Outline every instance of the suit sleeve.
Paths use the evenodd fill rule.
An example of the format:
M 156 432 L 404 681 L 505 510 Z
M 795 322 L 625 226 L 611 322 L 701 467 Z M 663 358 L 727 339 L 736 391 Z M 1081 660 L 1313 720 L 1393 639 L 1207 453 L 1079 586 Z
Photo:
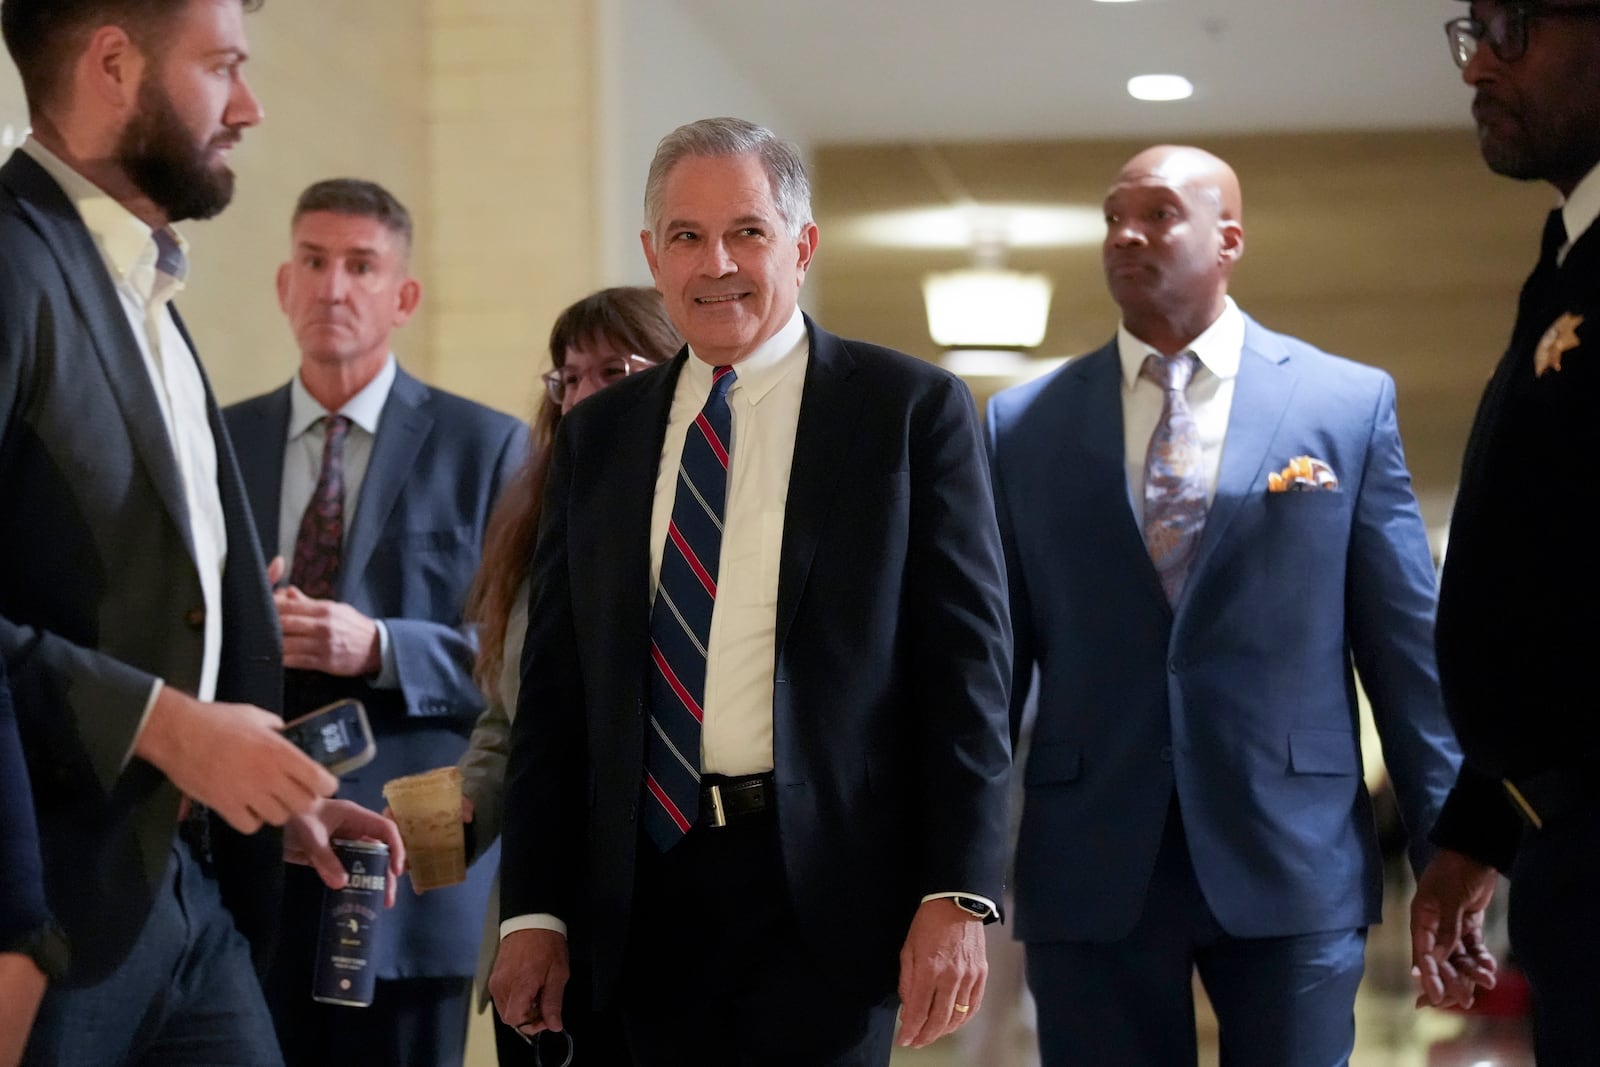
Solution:
M 1035 653 L 1030 602 L 1015 538 L 1015 532 L 1000 453 L 1000 424 L 1004 416 L 991 402 L 985 428 L 989 463 L 1007 582 L 1009 614 L 1012 635 L 1011 686 L 1009 706 L 1010 742 L 1015 754 L 1024 730 L 1025 714 L 1032 684 Z
M 30 744 L 61 776 L 88 782 L 90 778 L 108 795 L 124 770 L 158 680 L 154 675 L 49 631 L 18 621 L 7 613 L 7 592 L 0 591 L 0 647 Z M 36 370 L 36 351 L 53 342 L 36 320 L 18 309 L 37 308 L 47 315 L 55 313 L 29 280 L 20 276 L 28 256 L 8 250 L 0 258 L 0 485 L 10 490 L 20 482 L 15 473 L 20 449 L 46 449 L 30 419 L 29 383 Z M 0 547 L 9 567 L 27 568 L 29 539 L 46 535 L 28 527 L 26 508 L 18 508 L 11 521 L 0 525 Z M 37 574 L 18 573 L 17 580 L 37 581 Z
M 1411 486 L 1398 430 L 1393 381 L 1385 374 L 1377 402 L 1365 468 L 1358 483 L 1346 597 L 1352 652 L 1359 677 L 1370 699 L 1385 758 L 1410 839 L 1410 857 L 1414 870 L 1420 873 L 1433 852 L 1427 837 L 1454 781 L 1461 757 L 1440 696 L 1433 640 L 1436 582 L 1426 533 Z
M 46 902 L 42 863 L 27 770 L 17 732 L 10 693 L 3 665 L 0 660 L 0 903 L 0 946 L 16 944 L 19 939 L 49 922 L 51 918 Z
M 905 612 L 913 648 L 912 708 L 926 723 L 919 737 L 922 770 L 918 851 L 924 892 L 970 891 L 1000 901 L 1007 839 L 1010 750 L 1007 717 L 1012 652 L 1002 549 L 975 405 L 961 382 L 947 378 L 911 428 L 911 520 Z
M 483 707 L 483 696 L 472 675 L 477 646 L 474 627 L 465 623 L 452 624 L 425 619 L 384 618 L 394 656 L 398 684 L 409 716 L 438 717 L 442 714 L 471 719 L 477 716 Z M 527 430 L 519 421 L 508 428 L 502 438 L 482 514 L 489 515 L 504 486 L 526 457 Z
M 506 666 L 501 674 L 512 676 L 510 681 L 503 683 L 475 724 L 467 750 L 458 762 L 462 775 L 464 793 L 474 805 L 473 834 L 474 860 L 488 848 L 501 832 L 512 719 L 519 690 L 520 662 L 526 629 L 526 600 L 525 596 L 522 603 L 513 610 L 507 624 L 504 652 Z
M 569 576 L 566 516 L 573 478 L 573 455 L 568 436 L 573 420 L 563 420 L 557 435 L 542 510 L 541 523 L 530 574 L 529 622 L 521 659 L 521 676 L 516 713 L 512 719 L 503 808 L 515 816 L 504 820 L 501 877 L 501 920 L 532 914 L 550 914 L 570 923 L 586 847 L 583 789 L 588 762 L 582 682 Z

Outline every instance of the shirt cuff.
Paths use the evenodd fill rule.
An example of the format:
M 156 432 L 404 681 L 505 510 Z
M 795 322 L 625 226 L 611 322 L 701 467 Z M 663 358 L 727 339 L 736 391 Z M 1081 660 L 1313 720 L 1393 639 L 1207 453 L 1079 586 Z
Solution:
M 121 764 L 122 769 L 126 769 L 132 759 L 139 740 L 151 714 L 155 703 L 164 686 L 164 681 L 157 677 L 153 682 L 145 706 Z
M 380 642 L 380 655 L 381 665 L 378 673 L 371 683 L 375 688 L 386 689 L 399 688 L 399 683 L 396 653 L 386 625 L 381 619 L 374 619 Z
M 557 932 L 565 937 L 567 933 L 567 925 L 553 914 L 538 913 L 518 916 L 502 921 L 499 928 L 499 935 L 502 940 L 514 932 L 533 929 L 550 930 Z
M 953 891 L 935 893 L 924 896 L 921 902 L 925 903 L 932 900 L 962 897 L 983 903 L 989 908 L 989 915 L 998 917 L 999 909 L 995 902 L 982 895 L 963 891 Z

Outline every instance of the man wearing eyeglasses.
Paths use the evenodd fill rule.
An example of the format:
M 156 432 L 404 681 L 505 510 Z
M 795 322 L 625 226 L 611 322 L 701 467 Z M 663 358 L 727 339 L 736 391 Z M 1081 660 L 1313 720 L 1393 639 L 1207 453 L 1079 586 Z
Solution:
M 1537 1057 L 1541 1064 L 1589 1064 L 1600 1054 L 1600 932 L 1588 918 L 1600 872 L 1600 720 L 1593 691 L 1592 656 L 1599 633 L 1600 574 L 1591 563 L 1596 536 L 1590 523 L 1596 414 L 1600 407 L 1600 137 L 1600 3 L 1477 2 L 1446 26 L 1463 79 L 1475 90 L 1472 110 L 1484 159 L 1496 174 L 1551 183 L 1562 198 L 1547 220 L 1539 261 L 1523 288 L 1510 343 L 1481 401 L 1466 453 L 1445 565 L 1437 625 L 1438 661 L 1447 707 L 1460 737 L 1465 763 L 1432 835 L 1444 849 L 1423 875 L 1412 909 L 1413 954 L 1422 1002 L 1463 1004 L 1479 984 L 1492 984 L 1492 961 L 1481 947 L 1480 926 L 1499 871 L 1511 877 L 1510 928 L 1514 953 L 1533 984 Z
M 476 641 L 461 618 L 466 594 L 479 562 L 485 526 L 502 486 L 527 456 L 526 430 L 520 421 L 424 384 L 398 367 L 390 342 L 421 302 L 421 285 L 409 270 L 412 224 L 405 206 L 376 182 L 337 178 L 312 185 L 300 196 L 291 223 L 291 256 L 277 271 L 277 294 L 300 350 L 299 371 L 288 385 L 225 410 L 264 553 L 284 636 L 285 717 L 289 719 L 350 696 L 365 704 L 378 746 L 375 760 L 343 777 L 339 795 L 380 811 L 383 782 L 455 761 L 485 703 L 472 675 Z M 289 878 L 286 887 L 282 943 L 266 988 L 286 1063 L 461 1064 L 478 940 L 495 860 L 474 864 L 465 883 L 419 896 L 406 891 L 377 925 L 372 959 L 378 978 L 375 1004 L 360 1012 L 311 1001 L 321 887 L 314 878 Z

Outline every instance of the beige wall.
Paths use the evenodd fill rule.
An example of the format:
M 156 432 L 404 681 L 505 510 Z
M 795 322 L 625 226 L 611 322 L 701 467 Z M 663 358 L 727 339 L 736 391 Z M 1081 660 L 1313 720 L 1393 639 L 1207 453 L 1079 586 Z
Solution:
M 595 159 L 594 24 L 591 0 L 435 0 L 429 20 L 430 75 L 426 115 L 433 180 L 429 300 L 435 316 L 433 382 L 518 414 L 532 411 L 534 372 L 548 365 L 545 349 L 550 324 L 563 307 L 600 284 L 596 245 L 598 185 Z

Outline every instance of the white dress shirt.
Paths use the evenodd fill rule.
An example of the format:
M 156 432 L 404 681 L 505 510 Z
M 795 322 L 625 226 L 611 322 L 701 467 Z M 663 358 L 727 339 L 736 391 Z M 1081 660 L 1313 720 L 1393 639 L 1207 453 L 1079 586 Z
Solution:
M 1562 205 L 1563 219 L 1568 239 L 1558 254 L 1558 263 L 1564 263 L 1565 258 L 1573 243 L 1587 231 L 1600 216 L 1600 166 L 1596 166 L 1582 179 Z
M 363 482 L 381 417 L 398 370 L 396 361 L 391 352 L 378 374 L 335 413 L 328 412 L 307 390 L 297 372 L 290 385 L 290 414 L 280 494 L 278 550 L 285 562 L 285 581 L 292 566 L 299 528 L 320 476 L 326 427 L 321 419 L 332 414 L 343 415 L 352 422 L 343 444 L 343 528 L 346 544 L 353 524 Z M 387 629 L 381 620 L 374 620 L 378 628 L 382 666 L 372 684 L 383 689 L 398 687 L 398 673 Z
M 194 559 L 205 607 L 203 658 L 196 697 L 204 702 L 214 700 L 219 667 L 223 616 L 221 585 L 227 554 L 226 526 L 217 481 L 217 454 L 208 414 L 204 381 L 195 357 L 178 328 L 169 305 L 173 297 L 184 288 L 184 279 L 157 270 L 158 251 L 151 228 L 31 136 L 21 148 L 61 186 L 95 241 L 116 290 L 149 379 L 177 465 L 183 489 Z M 143 716 L 148 716 L 164 681 L 154 683 Z M 183 238 L 169 227 L 167 231 L 181 250 L 188 250 Z
M 1225 436 L 1241 358 L 1245 330 L 1244 317 L 1231 297 L 1225 297 L 1225 308 L 1216 320 L 1184 350 L 1194 353 L 1200 362 L 1184 394 L 1196 423 L 1202 449 L 1202 470 L 1206 485 L 1208 503 L 1214 498 Z M 1125 325 L 1118 325 L 1117 342 L 1123 374 L 1122 398 L 1126 469 L 1132 512 L 1143 529 L 1144 475 L 1148 447 L 1164 406 L 1163 388 L 1139 374 L 1147 356 L 1157 350 L 1132 334 Z
M 786 325 L 733 367 L 737 377 L 727 396 L 732 414 L 731 458 L 715 604 L 710 627 L 703 708 L 701 766 L 704 773 L 737 776 L 772 770 L 776 611 L 779 566 L 786 502 L 809 348 L 801 314 L 797 309 Z M 713 368 L 691 352 L 679 376 L 662 448 L 653 506 L 650 543 L 653 583 L 659 571 L 677 487 L 680 458 L 688 431 L 704 406 L 712 384 Z

